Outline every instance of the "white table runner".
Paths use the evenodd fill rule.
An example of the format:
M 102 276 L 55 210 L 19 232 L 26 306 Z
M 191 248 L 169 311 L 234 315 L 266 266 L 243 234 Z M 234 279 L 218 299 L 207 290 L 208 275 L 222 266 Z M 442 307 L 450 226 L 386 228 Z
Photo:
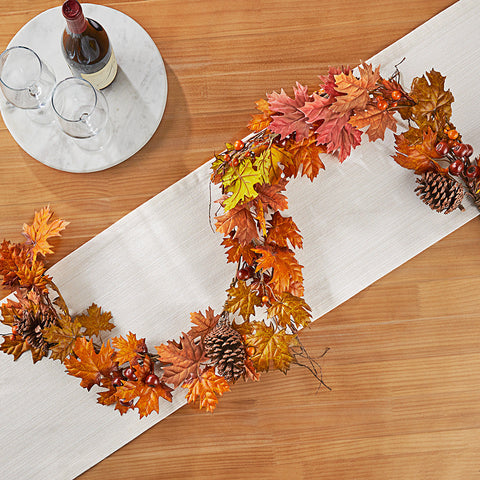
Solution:
M 117 328 L 111 333 L 118 336 L 130 330 L 147 338 L 151 347 L 179 335 L 189 324 L 189 313 L 211 307 L 220 311 L 225 299 L 225 291 L 233 273 L 233 266 L 226 263 L 220 235 L 212 232 L 208 223 L 209 165 L 205 165 L 135 210 L 55 265 L 50 271 L 73 312 L 81 311 L 94 302 L 112 311 Z M 418 200 L 414 193 L 414 176 L 390 159 L 394 149 L 393 135 L 388 135 L 386 141 L 360 146 L 342 166 L 334 159 L 326 159 L 327 168 L 313 184 L 306 180 L 294 180 L 288 188 L 290 211 L 304 237 L 304 249 L 296 255 L 304 267 L 306 301 L 312 306 L 314 319 L 319 317 L 473 218 L 478 212 L 466 201 L 467 210 L 445 216 L 432 211 Z M 79 386 L 79 380 L 63 373 L 64 367 L 58 362 L 45 360 L 33 366 L 29 354 L 14 363 L 11 356 L 1 354 L 0 359 L 0 479 L 64 479 L 74 478 L 167 416 L 185 403 L 182 391 L 175 395 L 173 403 L 161 402 L 159 413 L 140 420 L 136 412 L 121 416 L 111 408 L 97 404 L 94 389 L 89 392 Z M 402 80 L 409 87 L 412 78 L 434 68 L 447 76 L 447 85 L 455 96 L 453 121 L 467 142 L 479 150 L 478 60 L 480 56 L 480 1 L 462 0 L 368 61 L 382 65 L 382 74 L 389 77 L 398 61 L 406 57 L 401 66 Z M 454 51 L 456 55 L 445 55 L 446 51 Z

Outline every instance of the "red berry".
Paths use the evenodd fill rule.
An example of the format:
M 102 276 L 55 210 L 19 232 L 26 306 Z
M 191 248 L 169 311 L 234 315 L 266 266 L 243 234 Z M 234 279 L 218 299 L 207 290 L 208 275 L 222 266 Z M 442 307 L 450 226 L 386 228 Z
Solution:
M 474 149 L 473 149 L 472 145 L 469 144 L 465 144 L 467 148 L 467 151 L 465 155 L 466 157 L 470 157 L 473 153 Z
M 396 101 L 401 99 L 402 98 L 402 94 L 401 91 L 397 90 L 393 90 L 391 94 L 392 99 Z
M 160 381 L 158 376 L 154 374 L 151 374 L 146 377 L 145 382 L 148 386 L 154 387 L 160 385 Z
M 396 101 L 392 103 L 391 102 L 391 107 L 394 108 L 396 108 L 398 104 Z
M 236 140 L 234 144 L 234 149 L 238 151 L 239 150 L 243 149 L 245 145 L 243 141 L 241 140 Z
M 465 157 L 468 150 L 468 148 L 465 144 L 459 143 L 453 147 L 452 150 L 455 156 L 460 157 Z
M 238 270 L 236 275 L 239 280 L 247 280 L 250 276 L 250 272 L 248 268 L 242 268 Z
M 225 154 L 224 156 L 224 160 L 225 162 L 229 162 L 231 160 L 231 156 L 229 154 Z
M 248 356 L 251 356 L 255 354 L 255 348 L 251 346 L 246 348 L 246 352 Z
M 456 176 L 461 174 L 464 168 L 464 164 L 461 160 L 457 160 L 455 161 L 449 165 L 449 173 Z
M 450 130 L 449 129 L 447 134 L 449 138 L 453 140 L 457 139 L 459 135 L 457 131 L 454 129 Z
M 112 383 L 114 387 L 119 387 L 123 385 L 123 382 L 121 378 L 120 377 L 116 377 L 116 379 L 115 377 Z
M 268 304 L 269 302 L 269 297 L 265 295 L 262 298 L 262 303 L 264 304 Z
M 132 368 L 128 367 L 123 371 L 123 375 L 129 380 L 133 381 L 137 380 L 137 378 L 135 374 L 135 372 Z
M 480 169 L 479 167 L 475 165 L 472 165 L 468 167 L 465 173 L 465 175 L 468 177 L 466 178 L 473 179 L 478 178 L 480 175 Z
M 238 157 L 237 157 L 233 159 L 232 164 L 235 168 L 236 167 L 239 165 L 239 161 Z
M 388 102 L 384 98 L 380 97 L 377 102 L 377 106 L 380 110 L 384 110 L 388 108 Z
M 441 141 L 436 144 L 435 149 L 438 154 L 442 156 L 444 156 L 448 153 L 450 149 L 447 142 L 445 141 Z

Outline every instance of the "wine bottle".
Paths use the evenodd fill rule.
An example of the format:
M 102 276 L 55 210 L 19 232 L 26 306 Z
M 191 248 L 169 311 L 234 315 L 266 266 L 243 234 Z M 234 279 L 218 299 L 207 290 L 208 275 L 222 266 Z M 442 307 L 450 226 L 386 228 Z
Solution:
M 62 38 L 62 48 L 64 57 L 73 75 L 82 77 L 87 80 L 97 89 L 102 89 L 111 84 L 117 74 L 117 65 L 114 53 L 107 34 L 102 26 L 94 20 L 84 16 L 81 6 L 77 0 L 68 0 L 63 3 L 62 12 L 66 20 L 66 26 Z

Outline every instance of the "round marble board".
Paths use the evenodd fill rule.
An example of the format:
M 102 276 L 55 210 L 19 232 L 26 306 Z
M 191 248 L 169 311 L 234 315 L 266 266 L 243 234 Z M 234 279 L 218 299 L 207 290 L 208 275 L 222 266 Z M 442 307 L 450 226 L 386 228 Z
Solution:
M 83 14 L 98 21 L 108 33 L 119 66 L 116 80 L 103 91 L 108 102 L 113 133 L 110 142 L 102 151 L 92 152 L 81 149 L 56 124 L 42 125 L 31 121 L 25 111 L 10 105 L 0 93 L 0 111 L 7 127 L 15 140 L 25 152 L 46 165 L 62 171 L 82 173 L 104 170 L 128 159 L 143 147 L 154 134 L 163 116 L 167 97 L 167 76 L 162 58 L 154 42 L 145 30 L 127 15 L 106 6 L 82 3 Z M 61 36 L 65 25 L 60 6 L 41 13 L 23 26 L 10 42 L 9 46 L 20 45 L 31 47 L 55 73 L 57 82 L 72 75 L 61 53 Z

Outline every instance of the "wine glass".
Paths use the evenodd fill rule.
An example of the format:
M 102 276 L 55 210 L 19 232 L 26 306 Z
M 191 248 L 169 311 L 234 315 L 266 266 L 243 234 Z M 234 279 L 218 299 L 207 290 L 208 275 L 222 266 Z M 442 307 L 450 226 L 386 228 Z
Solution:
M 52 123 L 53 119 L 50 104 L 50 96 L 56 80 L 54 74 L 33 50 L 24 46 L 16 46 L 6 49 L 0 56 L 0 87 L 6 99 L 15 106 L 26 110 L 31 119 L 42 124 Z
M 102 150 L 107 144 L 111 136 L 111 128 L 108 111 L 108 105 L 103 93 L 93 87 L 87 80 L 77 77 L 70 77 L 63 80 L 56 85 L 52 94 L 52 104 L 56 119 L 63 132 L 72 137 L 77 145 L 86 150 Z

